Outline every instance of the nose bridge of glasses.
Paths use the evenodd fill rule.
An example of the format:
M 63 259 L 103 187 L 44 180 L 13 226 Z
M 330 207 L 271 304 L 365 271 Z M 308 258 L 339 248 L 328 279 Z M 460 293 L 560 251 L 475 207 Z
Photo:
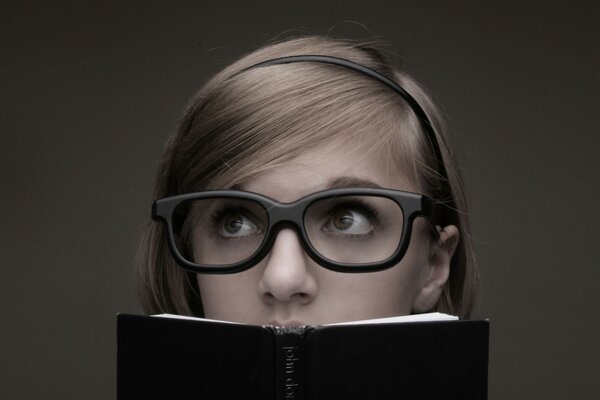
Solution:
M 302 204 L 294 203 L 276 203 L 268 211 L 271 220 L 270 222 L 272 233 L 275 234 L 284 228 L 292 228 L 300 236 L 302 236 L 302 226 L 303 210 L 304 208 Z

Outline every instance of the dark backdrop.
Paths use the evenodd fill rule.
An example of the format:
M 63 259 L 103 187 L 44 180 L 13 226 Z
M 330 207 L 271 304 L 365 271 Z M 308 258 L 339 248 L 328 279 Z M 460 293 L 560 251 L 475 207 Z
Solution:
M 83 1 L 0 3 L 1 121 L 0 277 L 2 306 L 0 398 L 106 399 L 115 397 L 116 372 L 115 313 L 139 311 L 132 294 L 131 264 L 142 224 L 148 220 L 152 183 L 161 149 L 184 104 L 207 77 L 238 56 L 291 29 L 358 37 L 384 37 L 396 45 L 407 70 L 426 86 L 446 111 L 472 195 L 474 225 L 483 285 L 477 316 L 491 318 L 490 399 L 584 399 L 598 396 L 599 323 L 598 218 L 598 184 L 599 32 L 596 20 L 600 11 L 596 2 L 518 1 L 395 1 L 284 2 L 258 1 L 129 2 Z

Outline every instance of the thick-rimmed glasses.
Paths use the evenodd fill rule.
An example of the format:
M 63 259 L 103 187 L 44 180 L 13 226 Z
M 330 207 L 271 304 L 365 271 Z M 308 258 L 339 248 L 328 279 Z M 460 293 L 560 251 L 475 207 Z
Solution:
M 282 203 L 255 193 L 234 190 L 210 191 L 186 194 L 157 200 L 153 206 L 153 219 L 163 219 L 167 227 L 170 248 L 175 258 L 181 266 L 193 272 L 218 274 L 240 272 L 258 264 L 271 249 L 279 231 L 286 226 L 295 230 L 306 253 L 321 266 L 339 272 L 366 272 L 379 271 L 397 264 L 403 257 L 409 244 L 414 219 L 418 216 L 430 216 L 432 207 L 431 200 L 424 195 L 396 190 L 375 188 L 341 188 L 317 192 L 290 203 Z

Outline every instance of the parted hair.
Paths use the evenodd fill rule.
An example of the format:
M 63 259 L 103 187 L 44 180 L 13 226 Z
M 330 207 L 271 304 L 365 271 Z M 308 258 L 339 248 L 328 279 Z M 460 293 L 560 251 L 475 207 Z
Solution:
M 475 299 L 478 276 L 472 245 L 468 204 L 459 168 L 451 148 L 445 123 L 441 113 L 424 90 L 410 77 L 400 70 L 396 57 L 377 42 L 356 41 L 316 36 L 306 36 L 267 45 L 239 59 L 208 80 L 188 103 L 174 133 L 169 137 L 157 174 L 154 196 L 160 198 L 207 189 L 223 189 L 242 183 L 263 172 L 269 171 L 310 149 L 315 148 L 336 138 L 349 149 L 360 145 L 375 155 L 385 151 L 394 161 L 389 170 L 401 170 L 410 175 L 421 192 L 434 200 L 435 210 L 430 222 L 439 226 L 456 225 L 459 231 L 459 242 L 451 263 L 449 279 L 434 310 L 469 318 Z M 142 238 L 136 259 L 137 294 L 144 310 L 149 313 L 170 313 L 203 316 L 201 300 L 194 274 L 179 267 L 169 251 L 166 229 L 159 222 L 149 222 Z M 270 59 L 293 55 L 325 55 L 346 59 L 370 68 L 395 81 L 418 101 L 433 125 L 439 145 L 446 174 L 441 174 L 437 160 L 417 118 L 404 100 L 387 86 L 359 72 L 329 64 L 306 62 L 245 69 L 255 64 Z

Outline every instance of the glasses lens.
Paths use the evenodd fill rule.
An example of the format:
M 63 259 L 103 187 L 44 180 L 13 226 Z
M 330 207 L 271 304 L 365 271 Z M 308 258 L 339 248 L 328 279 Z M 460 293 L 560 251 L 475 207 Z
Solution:
M 369 196 L 338 196 L 319 200 L 311 204 L 305 214 L 304 223 L 308 238 L 316 251 L 326 258 L 335 262 L 351 264 L 361 264 L 379 262 L 387 259 L 393 254 L 400 244 L 403 228 L 404 218 L 402 208 L 394 201 L 385 197 Z
M 245 260 L 252 256 L 260 246 L 264 239 L 268 225 L 267 213 L 261 205 L 249 200 L 218 197 L 220 198 L 196 199 L 181 203 L 175 210 L 173 219 L 173 227 L 179 252 L 187 260 L 194 263 L 217 267 L 237 263 Z

